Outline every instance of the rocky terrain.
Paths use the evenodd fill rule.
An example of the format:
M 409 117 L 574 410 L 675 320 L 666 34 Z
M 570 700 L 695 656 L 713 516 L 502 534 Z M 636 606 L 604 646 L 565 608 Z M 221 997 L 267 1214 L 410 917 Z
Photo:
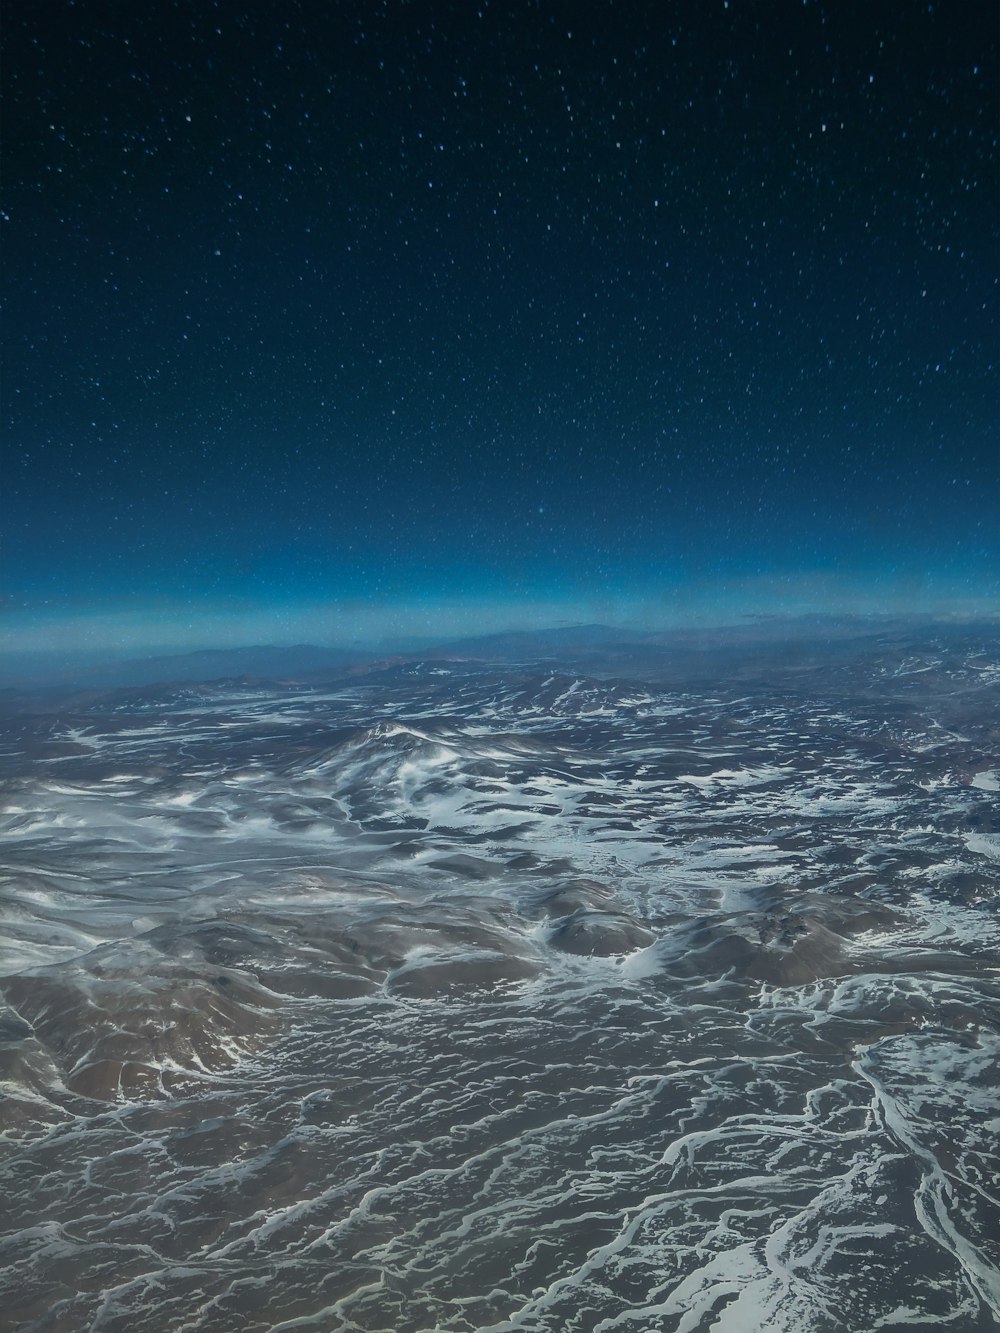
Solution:
M 16 1330 L 530 1330 L 540 1333 L 769 1328 L 777 1333 L 997 1327 L 1000 1089 L 1000 652 L 987 634 L 951 632 L 825 643 L 657 644 L 490 645 L 296 679 L 239 679 L 8 693 L 3 703 L 0 1078 L 3 1307 Z

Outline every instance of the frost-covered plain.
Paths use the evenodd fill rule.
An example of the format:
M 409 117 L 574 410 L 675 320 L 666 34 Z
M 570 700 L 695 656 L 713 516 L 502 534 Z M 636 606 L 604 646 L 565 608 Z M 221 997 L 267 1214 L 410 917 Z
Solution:
M 227 683 L 10 705 L 5 720 L 0 1050 L 3 1083 L 4 1317 L 19 1330 L 521 1330 L 574 1333 L 769 1329 L 776 1333 L 996 1327 L 1000 1094 L 998 673 L 945 656 L 669 684 L 528 666 L 411 665 L 317 687 Z

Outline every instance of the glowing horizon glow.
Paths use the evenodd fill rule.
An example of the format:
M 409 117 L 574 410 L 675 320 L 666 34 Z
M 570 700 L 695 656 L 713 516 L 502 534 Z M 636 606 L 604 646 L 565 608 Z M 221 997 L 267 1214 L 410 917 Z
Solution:
M 599 624 L 632 632 L 737 625 L 756 618 L 836 617 L 918 617 L 949 620 L 1000 619 L 1000 586 L 974 585 L 955 579 L 887 578 L 882 585 L 841 575 L 796 573 L 760 575 L 660 589 L 608 590 L 593 595 L 544 593 L 397 597 L 379 601 L 360 597 L 290 600 L 284 603 L 221 598 L 184 603 L 163 598 L 153 605 L 121 605 L 84 611 L 67 608 L 9 610 L 0 626 L 0 652 L 9 655 L 44 653 L 115 657 L 131 653 L 188 651 L 256 645 L 388 646 L 575 625 Z

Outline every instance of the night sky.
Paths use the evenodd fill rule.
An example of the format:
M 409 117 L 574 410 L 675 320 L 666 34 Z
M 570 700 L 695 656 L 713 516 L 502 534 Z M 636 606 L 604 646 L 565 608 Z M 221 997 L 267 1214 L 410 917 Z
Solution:
M 7 0 L 4 6 L 5 186 L 4 603 L 6 647 L 108 650 L 250 642 L 329 642 L 595 619 L 649 626 L 767 612 L 1000 611 L 1000 445 L 997 433 L 997 22 L 994 4 L 973 0 L 691 0 L 687 3 L 438 2 L 116 3 Z

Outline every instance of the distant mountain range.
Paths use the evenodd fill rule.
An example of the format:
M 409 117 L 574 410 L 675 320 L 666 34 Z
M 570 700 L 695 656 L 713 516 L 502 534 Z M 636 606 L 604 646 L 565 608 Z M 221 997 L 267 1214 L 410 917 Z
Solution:
M 361 674 L 421 662 L 472 662 L 505 665 L 551 663 L 564 668 L 633 674 L 641 669 L 710 657 L 716 664 L 749 654 L 825 660 L 872 650 L 892 653 L 894 647 L 972 632 L 996 641 L 997 624 L 964 625 L 885 618 L 805 616 L 794 618 L 749 618 L 742 625 L 642 631 L 592 624 L 507 632 L 389 649 L 363 646 L 347 649 L 306 644 L 212 649 L 118 661 L 79 663 L 53 657 L 7 663 L 0 681 L 8 690 L 55 687 L 89 690 L 247 678 L 256 681 L 310 681 L 347 674 Z

